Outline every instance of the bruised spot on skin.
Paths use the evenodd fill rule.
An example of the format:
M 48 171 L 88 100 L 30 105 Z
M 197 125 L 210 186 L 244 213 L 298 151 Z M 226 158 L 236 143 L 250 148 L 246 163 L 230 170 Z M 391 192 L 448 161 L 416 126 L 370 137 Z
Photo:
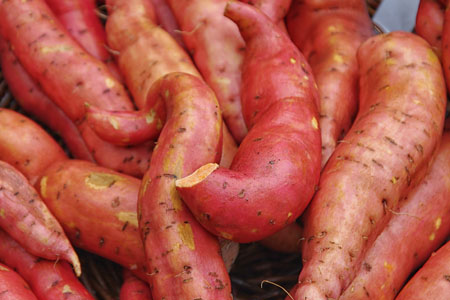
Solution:
M 147 125 L 148 124 L 149 124 L 153 123 L 155 119 L 156 113 L 152 108 L 149 112 L 150 113 L 147 113 L 145 117 Z
M 67 45 L 58 45 L 56 46 L 50 46 L 52 47 L 46 46 L 41 48 L 40 50 L 42 54 L 52 53 L 59 52 L 63 52 L 72 50 L 72 47 Z
M 314 116 L 311 121 L 311 123 L 313 127 L 313 128 L 317 130 L 319 127 L 318 121 L 317 120 Z
M 43 176 L 40 182 L 40 185 L 41 195 L 43 198 L 47 198 L 47 184 L 48 178 L 47 176 Z
M 63 291 L 62 289 L 63 294 L 73 294 L 73 292 L 69 285 L 67 284 L 63 286 Z
M 9 269 L 0 265 L 0 271 L 9 271 Z
M 220 234 L 223 238 L 231 240 L 233 237 L 233 235 L 225 232 L 220 232 Z
M 85 179 L 85 184 L 89 187 L 93 189 L 98 190 L 105 189 L 110 187 L 114 184 L 121 179 L 121 177 L 116 175 L 105 173 L 95 172 L 91 172 Z
M 111 89 L 112 88 L 113 88 L 115 84 L 114 80 L 110 78 L 106 78 L 105 81 L 106 86 Z
M 119 123 L 115 117 L 110 117 L 109 120 L 109 122 L 114 129 L 117 130 L 118 130 L 120 126 L 119 127 Z
M 137 213 L 133 212 L 129 212 L 123 211 L 117 213 L 116 216 L 119 221 L 130 224 L 138 228 L 138 222 Z
M 435 222 L 435 228 L 437 231 L 440 227 L 442 222 L 442 218 L 440 217 L 438 217 Z
M 193 233 L 191 226 L 189 223 L 184 223 L 186 224 L 179 224 L 178 227 L 178 231 L 182 240 L 183 244 L 187 246 L 190 250 L 195 250 L 195 244 L 194 240 Z
M 297 63 L 296 62 L 296 59 L 294 58 L 290 58 L 290 62 L 293 64 Z
M 0 217 L 4 219 L 5 217 L 5 211 L 2 207 L 2 209 L 0 209 Z

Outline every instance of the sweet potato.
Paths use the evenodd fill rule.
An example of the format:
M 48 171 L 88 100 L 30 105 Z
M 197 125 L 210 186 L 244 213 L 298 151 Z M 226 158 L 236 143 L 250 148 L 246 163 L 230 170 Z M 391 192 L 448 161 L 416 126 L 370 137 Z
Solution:
M 285 253 L 299 253 L 301 250 L 301 242 L 304 238 L 303 233 L 303 229 L 298 223 L 294 222 L 272 235 L 258 242 L 265 247 L 270 249 L 274 251 Z
M 364 259 L 364 255 L 387 224 L 393 211 L 397 211 L 398 204 L 424 176 L 438 148 L 442 133 L 446 101 L 446 92 L 439 60 L 428 44 L 416 35 L 404 32 L 395 32 L 373 37 L 364 42 L 358 51 L 357 56 L 360 67 L 360 107 L 357 117 L 350 130 L 334 152 L 322 173 L 319 188 L 305 215 L 304 222 L 306 239 L 302 248 L 303 264 L 295 299 L 336 299 L 353 280 Z
M 78 277 L 81 273 L 80 263 L 78 257 L 60 225 L 48 209 L 36 191 L 22 174 L 10 165 L 4 162 L 0 161 L 0 226 L 26 249 L 31 253 L 37 256 L 53 260 L 60 259 L 66 260 L 72 264 Z
M 393 300 L 407 279 L 411 272 L 420 267 L 430 255 L 434 251 L 443 243 L 450 233 L 450 171 L 450 133 L 445 133 L 439 151 L 429 173 L 417 187 L 413 190 L 409 194 L 383 231 L 376 240 L 365 256 L 364 261 L 357 275 L 351 284 L 340 297 L 339 300 L 376 299 Z M 425 297 L 421 299 L 436 299 L 432 297 Z
M 67 160 L 52 165 L 43 175 L 37 188 L 41 195 L 43 200 L 52 212 L 56 216 L 73 245 L 109 259 L 139 273 L 140 277 L 145 279 L 144 263 L 145 259 L 142 243 L 138 231 L 137 208 L 137 200 L 140 183 L 138 179 L 83 161 L 73 160 Z
M 225 122 L 235 140 L 240 143 L 247 133 L 247 129 L 242 115 L 240 95 L 241 77 L 241 67 L 243 59 L 244 43 L 235 24 L 223 16 L 223 13 L 227 0 L 166 0 L 170 6 L 181 28 L 184 41 L 197 66 L 207 83 L 214 91 L 219 101 Z
M 4 161 L 12 165 L 27 177 L 31 184 L 34 184 L 45 169 L 49 167 L 52 163 L 59 161 L 66 160 L 67 156 L 59 145 L 48 133 L 32 120 L 12 110 L 8 109 L 0 108 L 0 160 Z
M 180 46 L 184 48 L 186 47 L 184 43 L 180 32 L 178 23 L 169 6 L 165 0 L 151 0 L 153 4 L 158 21 L 162 28 L 170 34 L 177 42 Z
M 167 114 L 167 121 L 158 140 L 158 145 L 153 153 L 151 165 L 144 177 L 141 186 L 138 203 L 138 212 L 139 226 L 147 260 L 148 269 L 150 273 L 149 282 L 152 288 L 153 299 L 231 299 L 231 290 L 230 281 L 223 260 L 220 256 L 218 239 L 211 235 L 198 223 L 176 193 L 175 180 L 189 174 L 201 165 L 220 160 L 221 151 L 222 121 L 218 104 L 213 92 L 203 81 L 192 75 L 180 73 L 170 73 L 159 80 L 154 84 L 160 91 L 159 95 L 164 98 Z M 182 89 L 186 90 L 182 97 L 176 96 Z
M 124 268 L 123 273 L 123 282 L 122 286 L 120 290 L 120 300 L 152 300 L 150 288 L 147 282 L 143 281 L 136 277 L 128 270 Z
M 15 272 L 4 264 L 0 264 L 0 300 L 37 300 L 36 296 L 33 293 L 30 289 L 27 283 Z
M 245 88 L 242 92 L 243 113 L 250 131 L 239 147 L 230 169 L 221 168 L 216 164 L 206 164 L 189 176 L 176 181 L 176 186 L 182 198 L 205 228 L 219 236 L 239 242 L 248 242 L 263 239 L 293 222 L 303 211 L 313 196 L 315 185 L 318 184 L 320 169 L 320 132 L 318 122 L 318 96 L 313 77 L 304 57 L 281 30 L 263 14 L 251 6 L 240 2 L 231 2 L 226 6 L 225 15 L 236 22 L 246 43 L 246 55 L 243 68 L 242 83 Z
M 442 34 L 442 63 L 446 81 L 448 91 L 449 89 L 450 91 L 450 9 L 446 9 L 444 15 L 444 24 Z
M 372 24 L 367 11 L 365 0 L 347 0 L 343 1 L 329 0 L 322 1 L 308 0 L 303 1 L 294 0 L 287 17 L 287 23 L 288 31 L 293 41 L 309 61 L 318 86 L 320 95 L 320 122 L 322 141 L 322 167 L 325 165 L 337 145 L 337 141 L 343 137 L 350 127 L 357 111 L 358 103 L 358 65 L 356 57 L 357 50 L 363 41 L 372 35 Z
M 94 300 L 94 299 L 76 277 L 72 269 L 68 263 L 64 261 L 57 261 L 57 262 L 45 260 L 30 254 L 13 239 L 0 229 L 0 261 L 5 264 L 15 269 L 29 284 L 31 289 L 38 299 L 45 300 L 58 300 L 62 299 L 69 300 Z
M 2 72 L 5 79 L 8 84 L 9 89 L 22 108 L 29 114 L 35 116 L 39 121 L 43 122 L 63 138 L 72 155 L 77 158 L 86 160 L 93 161 L 93 158 L 74 123 L 67 117 L 61 109 L 48 98 L 42 90 L 23 68 L 11 50 L 7 46 L 5 42 L 0 37 L 0 55 Z M 52 155 L 44 157 L 53 160 Z
M 416 17 L 415 32 L 420 36 L 430 43 L 437 55 L 441 58 L 442 46 L 442 35 L 444 23 L 445 6 L 441 4 L 438 0 L 421 0 L 419 6 Z
M 119 80 L 121 80 L 121 76 L 115 63 L 111 55 L 106 49 L 106 37 L 105 30 L 96 13 L 96 5 L 95 0 L 44 0 L 48 5 L 61 23 L 67 30 L 72 37 L 91 55 L 105 63 L 113 75 Z
M 397 300 L 418 300 L 423 299 L 444 300 L 448 298 L 450 294 L 450 242 L 448 242 L 438 250 L 435 254 L 431 256 L 425 264 L 404 287 L 396 299 Z
M 291 5 L 292 0 L 239 0 L 242 2 L 253 5 L 259 9 L 263 12 L 276 24 L 284 31 L 287 32 L 285 23 L 284 19 Z

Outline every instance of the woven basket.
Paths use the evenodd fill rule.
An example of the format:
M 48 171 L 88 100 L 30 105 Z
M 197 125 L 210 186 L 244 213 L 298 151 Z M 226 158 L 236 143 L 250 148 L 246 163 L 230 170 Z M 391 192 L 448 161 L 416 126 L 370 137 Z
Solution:
M 240 252 L 238 257 L 230 273 L 234 299 L 237 300 L 283 300 L 286 296 L 285 292 L 279 287 L 269 283 L 272 282 L 289 290 L 294 286 L 297 281 L 298 275 L 301 269 L 301 258 L 299 254 L 284 254 L 275 252 L 267 249 L 256 243 L 241 245 Z M 97 300 L 118 300 L 122 280 L 121 267 L 113 262 L 79 249 L 77 249 L 83 268 L 83 274 L 80 280 Z M 26 114 L 21 108 L 11 95 L 0 71 L 0 107 L 9 108 L 24 114 L 35 120 L 32 116 Z M 370 15 L 374 13 L 376 8 L 382 0 L 367 0 L 368 7 Z M 64 147 L 63 141 L 54 133 L 48 130 L 56 139 Z M 42 127 L 48 129 L 46 126 L 41 123 Z

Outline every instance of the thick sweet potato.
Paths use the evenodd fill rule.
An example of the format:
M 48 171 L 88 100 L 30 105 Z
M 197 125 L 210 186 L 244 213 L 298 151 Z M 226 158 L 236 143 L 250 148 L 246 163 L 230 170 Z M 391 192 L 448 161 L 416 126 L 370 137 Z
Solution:
M 72 264 L 78 277 L 81 273 L 80 264 L 78 257 L 60 225 L 39 196 L 35 189 L 31 186 L 26 178 L 18 171 L 10 165 L 4 162 L 0 161 L 0 227 L 21 244 L 28 251 L 37 256 L 53 260 L 60 259 L 66 260 Z
M 0 160 L 4 161 L 12 165 L 27 177 L 30 183 L 34 184 L 38 179 L 45 169 L 49 167 L 54 162 L 66 160 L 67 156 L 59 145 L 48 133 L 32 120 L 12 110 L 0 108 Z
M 404 287 L 396 299 L 397 300 L 420 300 L 424 299 L 443 300 L 448 299 L 450 294 L 450 242 L 448 242 L 431 256 L 425 264 Z
M 123 282 L 122 286 L 120 290 L 120 300 L 152 300 L 150 288 L 147 282 L 143 281 L 136 277 L 128 270 L 124 268 L 123 273 Z
M 320 132 L 318 122 L 318 96 L 310 69 L 302 55 L 285 34 L 263 14 L 251 6 L 240 2 L 231 2 L 226 6 L 225 15 L 237 23 L 246 42 L 246 53 L 242 77 L 244 89 L 241 96 L 243 103 L 243 113 L 250 131 L 241 144 L 229 170 L 214 164 L 207 164 L 188 177 L 177 180 L 176 185 L 182 198 L 200 222 L 210 231 L 217 235 L 240 242 L 248 242 L 262 239 L 276 232 L 295 220 L 303 211 L 313 196 L 315 185 L 318 184 L 320 169 Z
M 144 177 L 141 186 L 138 203 L 139 225 L 147 259 L 148 269 L 150 273 L 149 282 L 152 288 L 153 299 L 231 299 L 231 290 L 230 281 L 223 260 L 219 255 L 220 248 L 217 239 L 206 231 L 195 219 L 181 200 L 175 188 L 175 180 L 189 174 L 205 163 L 219 161 L 221 152 L 222 121 L 218 104 L 213 92 L 203 81 L 192 75 L 180 73 L 172 73 L 159 80 L 154 84 L 160 91 L 159 95 L 164 98 L 167 114 L 167 121 L 158 140 L 158 145 L 153 153 L 151 165 Z M 174 97 L 184 87 L 192 87 L 183 97 Z
M 247 133 L 247 129 L 242 115 L 240 95 L 241 77 L 241 67 L 243 59 L 244 43 L 235 24 L 223 16 L 223 13 L 227 0 L 166 0 L 170 6 L 182 30 L 183 38 L 188 49 L 205 80 L 214 91 L 219 101 L 225 122 L 235 140 L 240 143 Z
M 67 117 L 61 109 L 48 98 L 42 90 L 23 68 L 11 50 L 7 46 L 5 42 L 0 37 L 0 55 L 2 72 L 5 79 L 8 84 L 9 89 L 22 108 L 29 114 L 35 116 L 39 121 L 43 122 L 62 137 L 70 151 L 76 158 L 93 161 L 93 158 L 74 123 Z M 53 160 L 52 155 L 44 157 Z
M 362 263 L 366 252 L 387 224 L 393 211 L 397 211 L 399 203 L 424 176 L 438 148 L 442 133 L 446 101 L 446 92 L 439 60 L 428 44 L 418 36 L 404 32 L 394 32 L 389 34 L 373 37 L 362 44 L 357 55 L 360 68 L 360 109 L 353 125 L 330 159 L 322 173 L 319 188 L 305 215 L 305 240 L 302 250 L 304 265 L 299 277 L 299 284 L 295 294 L 295 299 L 321 299 L 338 298 L 342 291 L 350 285 Z
M 282 29 L 286 32 L 286 27 L 284 19 L 291 5 L 292 0 L 239 0 L 245 3 L 250 4 L 256 7 L 266 14 L 270 19 Z
M 441 58 L 442 46 L 442 37 L 444 22 L 445 6 L 437 0 L 421 0 L 419 6 L 416 18 L 415 31 L 416 33 L 430 43 L 437 55 Z
M 36 296 L 33 293 L 30 289 L 29 285 L 14 271 L 5 265 L 0 263 L 0 300 L 37 300 Z
M 372 35 L 372 24 L 367 11 L 365 0 L 347 0 L 343 1 L 329 0 L 322 1 L 310 0 L 293 0 L 287 19 L 288 31 L 293 41 L 307 58 L 310 64 L 318 86 L 320 95 L 320 122 L 322 141 L 322 167 L 325 165 L 337 145 L 337 141 L 343 137 L 350 127 L 357 111 L 358 103 L 358 65 L 356 57 L 357 50 L 363 41 Z
M 72 269 L 68 263 L 64 261 L 57 261 L 57 262 L 45 260 L 30 254 L 13 239 L 0 229 L 0 261 L 5 264 L 15 269 L 29 284 L 31 289 L 38 299 L 45 300 L 94 300 L 94 299 L 76 277 Z
M 86 250 L 109 259 L 139 273 L 140 277 L 145 279 L 144 263 L 145 259 L 142 243 L 138 231 L 137 208 L 137 200 L 140 183 L 138 179 L 83 161 L 73 160 L 67 160 L 52 165 L 43 175 L 38 188 L 43 200 L 59 221 L 70 240 L 75 246 Z
M 408 196 L 403 202 L 398 210 L 365 256 L 364 261 L 357 275 L 351 284 L 341 296 L 340 300 L 374 299 L 393 300 L 411 273 L 416 269 L 443 243 L 450 233 L 450 134 L 446 133 L 443 138 L 439 151 L 429 173 L 423 180 Z M 430 296 L 421 299 L 436 299 Z

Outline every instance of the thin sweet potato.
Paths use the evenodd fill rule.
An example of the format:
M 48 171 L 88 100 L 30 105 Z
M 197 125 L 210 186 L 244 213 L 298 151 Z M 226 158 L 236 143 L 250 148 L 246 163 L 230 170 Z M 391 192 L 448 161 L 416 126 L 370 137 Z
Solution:
M 305 59 L 284 33 L 261 12 L 249 5 L 237 1 L 228 3 L 225 12 L 226 16 L 236 22 L 246 43 L 246 55 L 243 68 L 242 83 L 246 87 L 242 92 L 243 113 L 250 131 L 239 147 L 230 169 L 221 168 L 216 164 L 206 164 L 188 177 L 177 180 L 176 185 L 182 198 L 205 228 L 219 236 L 239 242 L 248 242 L 262 239 L 278 231 L 295 220 L 303 211 L 313 196 L 315 185 L 318 184 L 320 169 L 320 132 L 318 122 L 318 96 L 313 77 Z
M 180 73 L 170 73 L 159 80 L 154 84 L 160 91 L 159 95 L 164 98 L 167 114 L 167 121 L 158 140 L 158 145 L 153 153 L 151 165 L 144 177 L 141 186 L 138 203 L 139 226 L 147 260 L 148 269 L 150 273 L 149 282 L 152 288 L 153 299 L 231 299 L 231 290 L 230 281 L 223 260 L 220 256 L 219 244 L 216 238 L 208 233 L 195 219 L 178 195 L 175 186 L 175 180 L 189 174 L 203 164 L 220 160 L 221 153 L 222 121 L 218 102 L 213 92 L 203 81 L 192 75 Z M 187 90 L 183 97 L 176 96 L 182 89 Z
M 72 264 L 77 275 L 81 274 L 80 263 L 77 255 L 56 218 L 53 216 L 36 191 L 22 174 L 10 165 L 4 162 L 0 161 L 0 227 L 4 230 L 16 240 L 28 251 L 37 256 L 53 260 L 60 259 L 66 260 Z
M 170 6 L 181 28 L 184 41 L 197 66 L 205 80 L 214 91 L 219 101 L 225 123 L 236 141 L 240 143 L 247 133 L 247 129 L 242 115 L 240 95 L 241 77 L 241 69 L 244 53 L 244 43 L 235 24 L 223 16 L 223 12 L 228 0 L 166 0 Z
M 22 108 L 29 114 L 35 116 L 39 121 L 43 122 L 63 138 L 72 155 L 77 158 L 86 160 L 93 161 L 93 158 L 74 123 L 69 119 L 61 109 L 48 98 L 42 90 L 23 68 L 11 50 L 7 46 L 5 42 L 0 37 L 0 55 L 2 72 L 5 79 L 8 84 L 9 89 Z M 52 154 L 44 158 L 53 159 Z
M 136 277 L 128 270 L 124 268 L 123 273 L 123 282 L 122 286 L 120 290 L 120 300 L 152 300 L 150 288 L 147 282 L 143 281 Z
M 66 160 L 67 156 L 57 142 L 43 129 L 33 121 L 19 113 L 9 109 L 0 108 L 0 160 L 4 161 L 12 165 L 27 177 L 30 183 L 34 184 L 38 179 L 45 169 L 55 162 Z
M 444 22 L 445 6 L 437 0 L 421 0 L 419 6 L 416 17 L 415 32 L 420 36 L 430 43 L 437 55 L 441 58 L 442 46 L 442 37 Z
M 404 287 L 396 299 L 397 300 L 420 300 L 424 299 L 443 300 L 448 299 L 450 294 L 450 242 L 448 242 L 431 256 L 425 264 Z
M 427 42 L 416 35 L 404 32 L 395 32 L 373 37 L 364 42 L 358 51 L 357 57 L 360 68 L 360 108 L 355 121 L 350 130 L 334 152 L 322 173 L 319 188 L 305 215 L 305 241 L 302 248 L 303 265 L 294 299 L 323 299 L 336 298 L 350 285 L 362 263 L 366 252 L 387 224 L 393 211 L 397 211 L 399 203 L 426 174 L 431 161 L 437 151 L 441 138 L 445 114 L 446 92 L 439 60 Z
M 151 0 L 154 6 L 155 11 L 158 21 L 162 28 L 170 34 L 177 42 L 180 46 L 184 48 L 186 47 L 184 43 L 180 32 L 178 23 L 169 6 L 165 0 Z
M 327 0 L 323 1 L 309 0 L 294 0 L 286 20 L 288 31 L 293 41 L 309 61 L 318 86 L 320 95 L 320 122 L 322 141 L 322 167 L 325 165 L 337 145 L 337 141 L 343 137 L 350 127 L 357 111 L 358 103 L 358 65 L 356 57 L 357 50 L 363 41 L 372 35 L 372 24 L 367 11 L 365 0 Z
M 31 289 L 38 299 L 45 300 L 94 300 L 94 299 L 76 277 L 72 269 L 68 263 L 64 261 L 49 261 L 35 256 L 29 253 L 14 240 L 0 229 L 0 261 L 16 270 L 29 284 Z
M 373 299 L 393 300 L 412 272 L 422 265 L 432 252 L 439 248 L 450 234 L 450 133 L 445 133 L 439 151 L 429 173 L 417 187 L 411 191 L 391 220 L 365 256 L 364 261 L 357 275 L 351 284 L 338 299 L 342 300 Z M 421 299 L 436 299 L 430 296 Z
M 299 253 L 301 250 L 301 241 L 304 240 L 303 232 L 303 228 L 298 224 L 294 222 L 272 235 L 258 242 L 264 246 L 274 251 L 285 253 Z
M 284 20 L 285 17 L 291 5 L 292 0 L 239 0 L 242 2 L 253 5 L 259 9 L 263 12 L 276 24 L 284 31 L 287 32 L 286 26 Z
M 446 9 L 444 15 L 444 24 L 442 34 L 442 63 L 446 81 L 448 91 L 449 89 L 450 91 L 450 9 Z
M 5 265 L 0 263 L 0 300 L 37 300 L 36 296 L 33 293 L 30 289 L 29 285 L 14 271 Z

